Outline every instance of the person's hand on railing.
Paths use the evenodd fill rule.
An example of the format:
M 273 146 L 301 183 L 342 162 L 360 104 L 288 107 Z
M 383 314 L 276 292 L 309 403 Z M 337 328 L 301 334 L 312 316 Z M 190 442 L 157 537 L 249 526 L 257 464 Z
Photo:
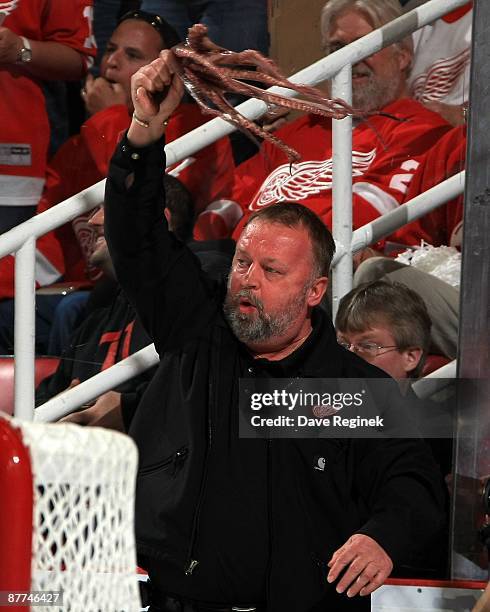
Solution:
M 370 247 L 366 247 L 353 255 L 353 266 L 355 271 L 361 263 L 367 259 L 374 257 L 379 257 L 383 256 L 383 253 L 374 249 Z
M 84 426 L 96 426 L 125 432 L 121 408 L 121 393 L 113 391 L 109 391 L 100 396 L 93 405 L 89 407 L 71 414 L 61 419 L 59 422 L 68 423 L 72 423 Z
M 84 86 L 81 91 L 81 96 L 85 105 L 86 110 L 88 114 L 92 115 L 111 106 L 121 104 L 128 107 L 130 101 L 124 88 L 118 83 L 112 83 L 103 77 L 94 78 L 90 73 L 86 79 Z
M 424 102 L 424 106 L 437 113 L 443 117 L 450 124 L 455 127 L 462 125 L 466 122 L 467 107 L 464 105 L 452 105 L 436 101 L 428 101 Z
M 165 49 L 156 60 L 138 70 L 131 79 L 131 93 L 134 110 L 133 119 L 128 132 L 128 138 L 131 144 L 137 147 L 146 146 L 160 139 L 164 133 L 169 117 L 179 104 L 183 94 L 183 83 L 177 75 L 181 69 L 171 51 Z

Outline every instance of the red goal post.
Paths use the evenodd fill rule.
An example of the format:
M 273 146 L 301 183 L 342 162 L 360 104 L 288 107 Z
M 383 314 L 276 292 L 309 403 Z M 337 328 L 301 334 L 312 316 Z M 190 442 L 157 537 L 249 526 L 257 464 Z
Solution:
M 123 434 L 99 428 L 85 428 L 70 424 L 44 424 L 19 421 L 0 413 L 0 593 L 34 591 L 63 593 L 63 606 L 35 605 L 36 612 L 64 609 L 73 611 L 100 610 L 140 610 L 134 531 L 134 503 L 137 463 L 137 450 L 131 439 Z M 9 606 L 12 611 L 29 609 L 25 605 Z

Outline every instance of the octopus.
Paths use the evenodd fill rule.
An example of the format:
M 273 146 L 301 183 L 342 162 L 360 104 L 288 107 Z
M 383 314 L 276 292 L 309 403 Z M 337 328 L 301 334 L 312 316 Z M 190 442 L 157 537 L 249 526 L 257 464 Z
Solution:
M 365 114 L 353 108 L 341 99 L 329 99 L 317 88 L 289 81 L 279 70 L 274 62 L 257 51 L 249 50 L 234 52 L 221 47 L 212 42 L 207 35 L 207 27 L 202 24 L 195 24 L 189 29 L 186 41 L 173 47 L 172 51 L 177 58 L 180 69 L 179 75 L 188 91 L 205 113 L 220 117 L 248 135 L 257 143 L 257 138 L 270 142 L 281 149 L 286 155 L 290 163 L 299 161 L 301 157 L 297 152 L 258 124 L 242 115 L 225 97 L 230 94 L 237 94 L 262 100 L 272 109 L 280 107 L 307 112 L 330 118 L 341 119 L 349 115 L 360 116 Z M 289 89 L 298 93 L 303 97 L 292 99 L 260 88 L 252 82 L 263 84 L 268 87 L 277 86 Z

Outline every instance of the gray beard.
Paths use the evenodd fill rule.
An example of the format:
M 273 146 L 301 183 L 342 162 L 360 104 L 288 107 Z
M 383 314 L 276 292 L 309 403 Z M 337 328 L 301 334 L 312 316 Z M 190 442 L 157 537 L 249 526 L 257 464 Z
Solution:
M 238 339 L 245 344 L 263 342 L 275 337 L 279 337 L 283 335 L 297 316 L 300 309 L 304 303 L 307 287 L 304 291 L 290 300 L 285 307 L 283 312 L 272 315 L 265 313 L 262 302 L 256 298 L 247 290 L 243 290 L 232 296 L 228 292 L 224 302 L 223 309 L 225 317 L 233 332 Z M 256 312 L 251 315 L 239 312 L 239 298 L 245 298 L 257 308 Z
M 368 81 L 365 85 L 357 87 L 353 86 L 353 107 L 362 111 L 367 112 L 381 109 L 396 99 L 400 86 L 400 79 L 394 75 L 393 79 L 381 81 L 377 79 L 373 75 L 369 75 Z

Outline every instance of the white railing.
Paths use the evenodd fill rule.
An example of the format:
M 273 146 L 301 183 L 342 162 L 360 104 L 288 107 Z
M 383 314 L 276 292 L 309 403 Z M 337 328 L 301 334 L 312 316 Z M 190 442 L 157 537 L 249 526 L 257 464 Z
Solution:
M 437 370 L 418 380 L 413 383 L 412 387 L 417 396 L 422 399 L 431 397 L 431 396 L 445 388 L 451 383 L 451 380 L 457 378 L 457 360 L 453 360 Z
M 98 205 L 102 200 L 104 180 L 13 229 L 0 237 L 0 258 L 16 251 L 15 276 L 16 280 L 15 337 L 15 413 L 17 417 L 32 420 L 34 411 L 34 348 L 35 294 L 34 275 L 36 238 Z M 430 1 L 295 74 L 290 78 L 294 82 L 314 85 L 332 77 L 332 91 L 348 100 L 352 97 L 351 66 L 401 38 L 434 21 L 449 12 L 465 4 L 467 0 L 430 0 Z M 333 305 L 335 310 L 341 297 L 351 287 L 350 257 L 352 250 L 352 228 L 342 220 L 344 214 L 351 214 L 351 173 L 345 157 L 351 157 L 351 139 L 350 118 L 334 122 L 334 146 L 345 154 L 334 152 L 334 173 L 336 186 L 333 201 L 333 216 L 336 231 L 341 231 L 339 265 L 333 276 Z M 172 165 L 233 131 L 234 127 L 217 117 L 166 146 L 167 165 Z M 254 119 L 266 112 L 267 106 L 263 101 L 249 100 L 239 106 L 239 111 L 249 118 Z M 270 91 L 280 93 L 288 97 L 294 97 L 297 92 L 273 86 Z
M 41 422 L 53 422 L 69 414 L 82 405 L 91 402 L 104 393 L 112 389 L 116 386 L 158 364 L 159 358 L 153 344 L 151 344 L 133 354 L 71 389 L 59 394 L 40 406 L 35 411 L 35 420 Z
M 351 237 L 350 249 L 346 249 L 343 245 L 336 241 L 336 251 L 332 265 L 338 268 L 338 261 L 347 254 L 353 254 L 389 235 L 398 229 L 418 219 L 463 193 L 465 182 L 465 170 L 448 179 L 413 198 L 406 203 L 352 232 Z

